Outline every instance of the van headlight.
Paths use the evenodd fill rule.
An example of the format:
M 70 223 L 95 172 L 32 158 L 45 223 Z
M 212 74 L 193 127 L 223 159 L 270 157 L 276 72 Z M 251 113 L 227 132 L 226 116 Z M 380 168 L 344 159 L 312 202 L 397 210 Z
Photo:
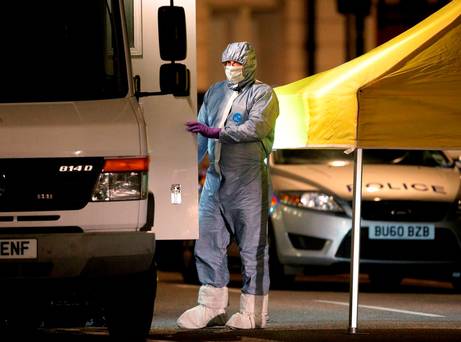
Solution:
M 316 210 L 322 211 L 335 212 L 344 212 L 343 208 L 339 205 L 332 195 L 327 194 L 320 192 L 311 191 L 307 192 L 288 191 L 278 193 L 278 196 L 280 203 L 291 206 Z
M 118 159 L 106 159 L 104 166 L 93 191 L 91 200 L 95 202 L 104 201 L 142 200 L 147 198 L 148 187 L 147 176 L 149 162 L 147 158 L 122 158 Z

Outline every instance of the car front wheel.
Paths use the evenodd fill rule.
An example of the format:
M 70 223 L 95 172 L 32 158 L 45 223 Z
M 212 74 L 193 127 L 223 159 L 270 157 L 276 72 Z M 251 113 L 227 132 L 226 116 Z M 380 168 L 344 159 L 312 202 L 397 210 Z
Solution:
M 271 222 L 269 220 L 269 266 L 270 284 L 272 289 L 281 289 L 286 288 L 293 284 L 296 275 L 286 275 L 283 264 L 280 261 L 278 257 L 276 239 L 275 241 L 275 236 Z
M 386 291 L 387 290 L 397 290 L 400 285 L 402 281 L 403 276 L 399 274 L 382 271 L 373 271 L 368 274 L 370 284 L 373 289 Z
M 198 285 L 199 283 L 198 275 L 196 267 L 194 254 L 195 240 L 187 240 L 183 242 L 182 249 L 182 259 L 181 272 L 183 279 L 184 283 L 189 284 Z

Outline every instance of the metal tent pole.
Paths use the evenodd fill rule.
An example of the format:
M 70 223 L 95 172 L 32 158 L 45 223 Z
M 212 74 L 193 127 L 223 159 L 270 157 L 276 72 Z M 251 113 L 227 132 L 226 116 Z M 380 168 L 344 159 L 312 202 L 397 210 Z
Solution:
M 362 181 L 363 169 L 363 152 L 362 148 L 356 148 L 355 153 L 354 173 L 353 200 L 352 232 L 351 242 L 350 285 L 349 317 L 349 333 L 353 334 L 357 332 L 358 312 L 359 279 L 360 246 L 361 218 Z

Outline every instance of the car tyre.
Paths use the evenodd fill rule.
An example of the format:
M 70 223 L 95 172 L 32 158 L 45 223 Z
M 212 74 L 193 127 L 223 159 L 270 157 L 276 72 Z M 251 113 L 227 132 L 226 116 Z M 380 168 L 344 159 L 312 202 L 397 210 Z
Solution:
M 452 285 L 454 289 L 457 293 L 461 293 L 461 278 L 455 278 L 453 279 L 452 280 Z
M 402 275 L 396 273 L 392 273 L 383 271 L 376 271 L 368 273 L 368 276 L 372 289 L 383 291 L 394 290 L 398 289 L 402 281 L 403 277 Z
M 109 289 L 109 293 L 106 297 L 105 309 L 107 326 L 110 336 L 117 341 L 144 341 L 149 333 L 153 316 L 157 285 L 157 271 L 155 262 L 152 262 L 151 268 L 147 271 L 127 276 L 113 277 L 107 285 L 106 289 Z
M 183 279 L 184 283 L 188 284 L 199 285 L 199 280 L 195 262 L 194 252 L 195 242 L 194 240 L 188 240 L 183 242 L 182 251 L 182 263 L 181 272 Z
M 273 289 L 283 289 L 289 287 L 293 284 L 296 275 L 288 275 L 285 273 L 283 264 L 280 261 L 278 257 L 276 239 L 275 241 L 275 236 L 271 222 L 269 220 L 269 264 L 270 286 Z

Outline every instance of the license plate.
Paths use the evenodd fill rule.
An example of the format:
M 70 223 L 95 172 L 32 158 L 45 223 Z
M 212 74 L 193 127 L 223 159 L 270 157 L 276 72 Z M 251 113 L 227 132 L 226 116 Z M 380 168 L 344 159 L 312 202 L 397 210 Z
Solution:
M 369 239 L 380 240 L 435 240 L 435 228 L 434 224 L 419 224 L 397 223 L 375 223 L 369 227 Z
M 0 239 L 0 259 L 33 259 L 37 258 L 37 239 Z

